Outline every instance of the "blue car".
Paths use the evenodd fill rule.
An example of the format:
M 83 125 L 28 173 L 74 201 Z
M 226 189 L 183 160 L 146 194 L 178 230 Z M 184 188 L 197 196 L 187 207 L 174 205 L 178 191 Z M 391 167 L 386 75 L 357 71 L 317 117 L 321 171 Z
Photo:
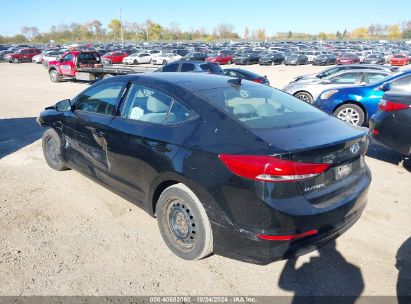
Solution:
M 407 86 L 411 86 L 411 70 L 407 70 L 393 75 L 388 76 L 377 82 L 368 85 L 360 86 L 353 86 L 326 90 L 320 94 L 319 98 L 315 101 L 314 105 L 326 112 L 334 115 L 338 118 L 351 124 L 360 126 L 366 124 L 371 116 L 377 112 L 379 102 L 385 91 L 392 89 L 400 89 Z

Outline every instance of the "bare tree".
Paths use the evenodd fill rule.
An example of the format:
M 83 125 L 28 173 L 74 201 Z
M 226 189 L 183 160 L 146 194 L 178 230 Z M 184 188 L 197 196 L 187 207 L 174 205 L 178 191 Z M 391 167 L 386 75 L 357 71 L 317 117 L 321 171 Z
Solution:
M 21 32 L 27 39 L 31 41 L 34 38 L 40 34 L 38 28 L 34 26 L 32 27 L 27 26 L 23 26 L 21 30 Z

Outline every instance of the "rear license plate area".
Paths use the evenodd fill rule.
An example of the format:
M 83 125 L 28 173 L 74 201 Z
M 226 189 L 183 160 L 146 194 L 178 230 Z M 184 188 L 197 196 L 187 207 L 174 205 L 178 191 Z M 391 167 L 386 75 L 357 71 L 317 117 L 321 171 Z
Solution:
M 348 164 L 346 164 L 338 166 L 335 169 L 335 178 L 336 180 L 340 180 L 348 176 L 352 171 L 352 164 L 350 163 Z

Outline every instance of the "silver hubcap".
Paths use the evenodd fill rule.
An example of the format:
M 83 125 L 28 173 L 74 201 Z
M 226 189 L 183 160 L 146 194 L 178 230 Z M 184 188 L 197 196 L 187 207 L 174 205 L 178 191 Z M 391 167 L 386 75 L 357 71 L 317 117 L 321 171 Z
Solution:
M 311 100 L 308 95 L 304 94 L 297 94 L 297 98 L 298 98 L 303 101 L 307 103 L 311 103 Z
M 337 118 L 338 118 L 346 122 L 357 126 L 360 120 L 360 115 L 355 109 L 351 108 L 346 108 L 337 113 Z

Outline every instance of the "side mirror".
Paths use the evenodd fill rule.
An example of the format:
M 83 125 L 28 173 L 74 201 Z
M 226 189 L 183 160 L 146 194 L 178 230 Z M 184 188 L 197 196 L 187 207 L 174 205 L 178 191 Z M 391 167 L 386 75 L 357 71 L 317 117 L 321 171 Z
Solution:
M 63 59 L 61 58 L 58 59 L 59 62 L 63 62 Z
M 55 108 L 58 112 L 65 112 L 70 111 L 72 110 L 72 106 L 70 100 L 71 99 L 65 99 L 56 103 Z
M 392 83 L 387 83 L 389 82 L 385 83 L 380 87 L 380 90 L 385 92 L 390 91 L 392 87 Z

